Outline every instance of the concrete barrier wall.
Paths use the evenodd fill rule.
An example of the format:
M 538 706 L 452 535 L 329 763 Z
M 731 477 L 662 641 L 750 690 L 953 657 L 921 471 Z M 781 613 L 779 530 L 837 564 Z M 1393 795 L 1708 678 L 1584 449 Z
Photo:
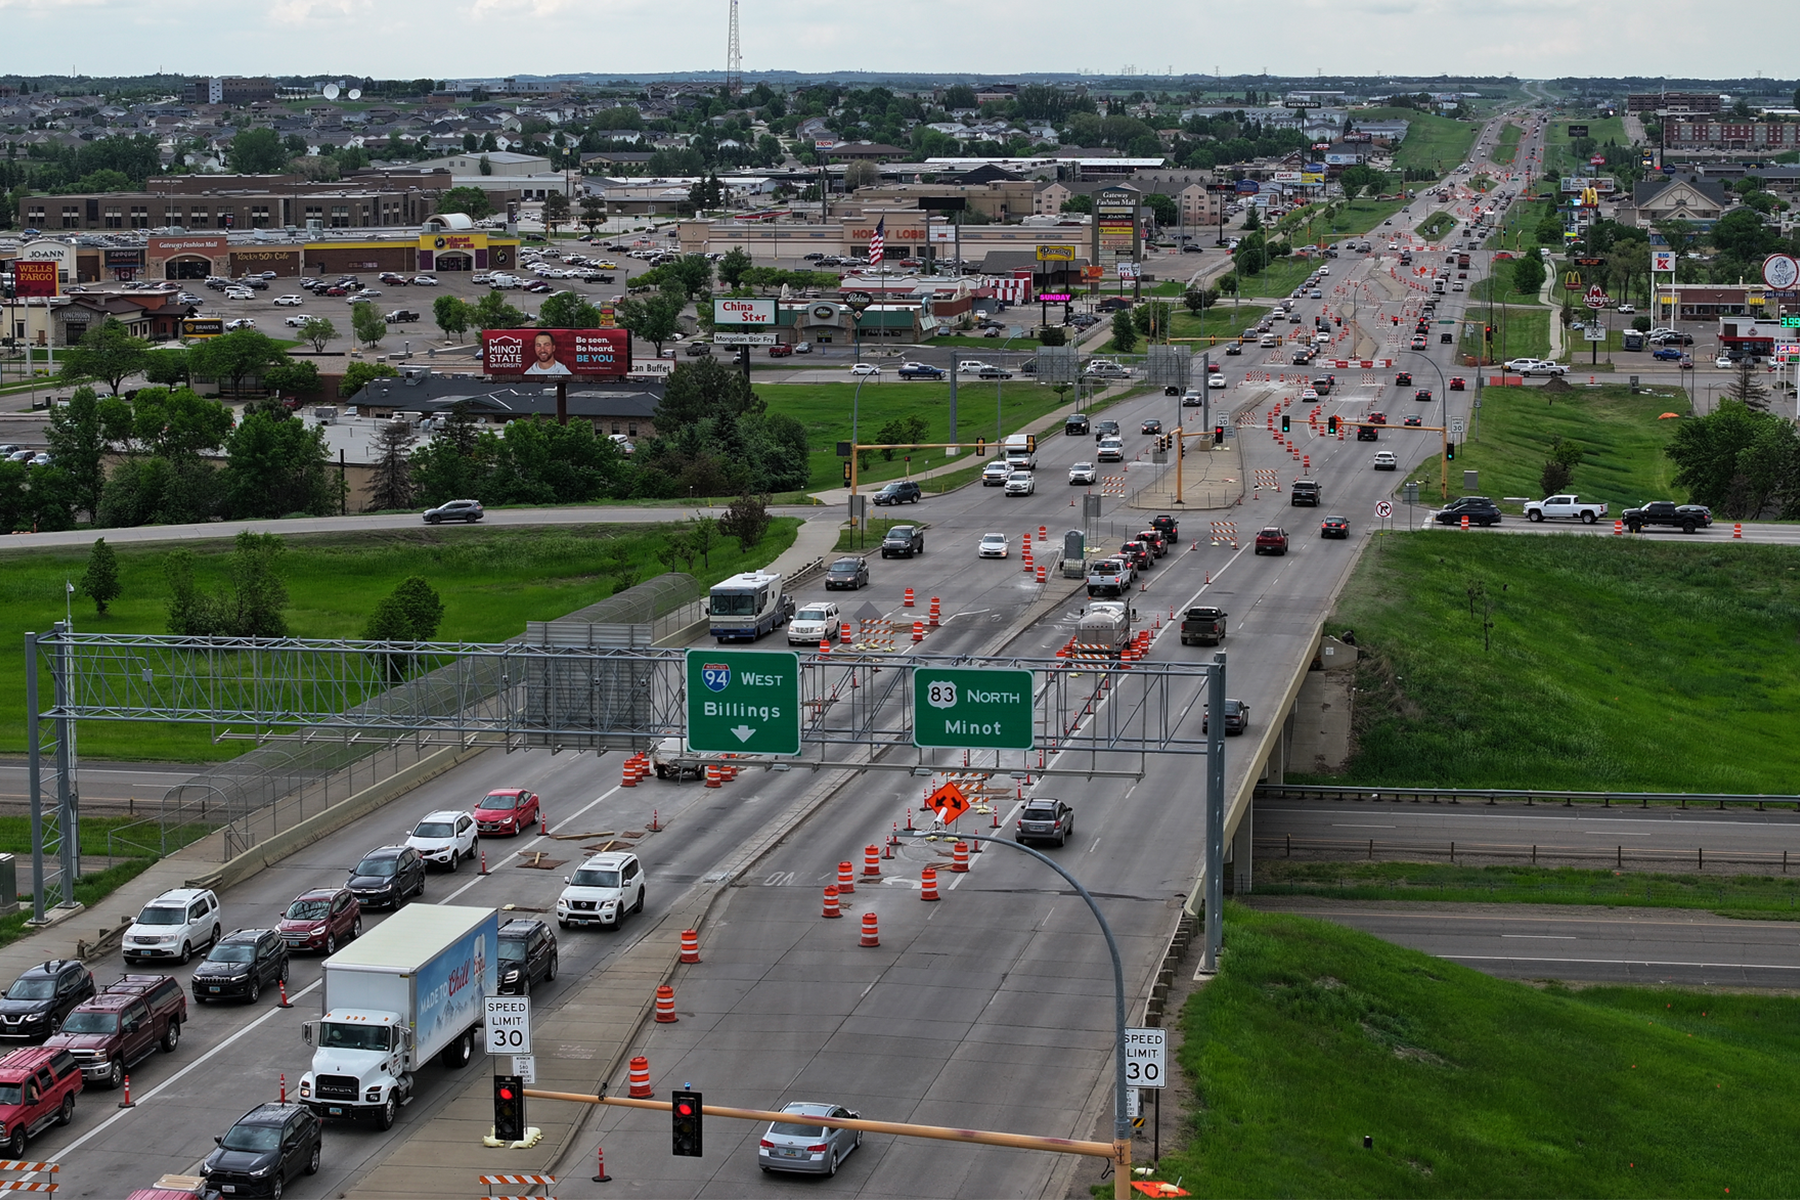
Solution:
M 186 881 L 187 886 L 223 889 L 232 886 L 410 792 L 417 787 L 482 752 L 480 747 L 466 749 L 452 746 L 441 749 L 398 774 L 304 820 L 225 862 L 219 870 Z

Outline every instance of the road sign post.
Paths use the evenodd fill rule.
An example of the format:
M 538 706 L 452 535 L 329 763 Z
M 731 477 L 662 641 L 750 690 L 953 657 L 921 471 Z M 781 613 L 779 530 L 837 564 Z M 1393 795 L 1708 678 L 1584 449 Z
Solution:
M 1152 1027 L 1128 1027 L 1125 1032 L 1126 1056 L 1126 1082 L 1128 1087 L 1137 1088 L 1160 1089 L 1167 1086 L 1167 1033 L 1164 1029 Z
M 1030 670 L 919 667 L 914 670 L 914 744 L 921 748 L 1030 750 L 1034 746 L 1034 679 Z
M 516 1056 L 528 1056 L 533 1053 L 531 1038 L 531 1003 L 527 996 L 489 996 L 485 998 L 486 1047 L 490 1055 L 506 1053 Z
M 708 649 L 686 652 L 686 709 L 689 749 L 696 753 L 735 753 L 765 755 L 797 755 L 801 753 L 801 721 L 798 654 L 792 652 Z

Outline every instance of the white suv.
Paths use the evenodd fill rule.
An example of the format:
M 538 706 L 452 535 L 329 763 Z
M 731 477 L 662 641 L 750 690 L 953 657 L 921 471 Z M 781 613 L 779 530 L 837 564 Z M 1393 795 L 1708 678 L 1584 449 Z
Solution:
M 445 867 L 454 873 L 463 859 L 473 859 L 476 855 L 477 825 L 471 813 L 454 810 L 442 810 L 425 814 L 404 844 L 418 850 L 427 863 Z
M 121 948 L 127 965 L 153 959 L 173 959 L 184 965 L 196 950 L 209 949 L 221 936 L 222 924 L 217 896 L 209 889 L 174 889 L 159 896 L 147 904 L 122 938 Z
M 559 926 L 565 929 L 572 924 L 596 924 L 616 928 L 628 912 L 642 912 L 645 900 L 645 875 L 636 855 L 628 852 L 606 852 L 586 859 L 573 876 L 565 877 L 566 886 L 556 903 L 556 916 Z

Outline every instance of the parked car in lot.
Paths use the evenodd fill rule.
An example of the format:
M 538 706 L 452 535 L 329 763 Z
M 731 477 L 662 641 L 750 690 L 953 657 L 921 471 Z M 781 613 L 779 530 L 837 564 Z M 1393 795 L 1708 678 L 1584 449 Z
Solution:
M 16 1043 L 38 1043 L 58 1031 L 67 1015 L 75 1008 L 96 994 L 94 980 L 86 966 L 76 959 L 54 959 L 29 968 L 12 983 L 0 999 L 0 1041 Z
M 788 343 L 777 343 L 768 347 L 768 356 L 772 358 L 787 357 L 794 353 L 793 345 Z
M 218 899 L 211 890 L 184 888 L 165 892 L 146 905 L 122 937 L 121 948 L 126 964 L 158 959 L 171 959 L 185 964 L 196 949 L 209 948 L 223 933 Z
M 294 899 L 285 911 L 277 928 L 291 951 L 319 952 L 328 956 L 336 953 L 337 947 L 362 935 L 361 906 L 349 888 L 327 888 L 310 889 Z
M 289 977 L 289 948 L 277 929 L 249 929 L 234 931 L 220 940 L 193 972 L 191 983 L 195 1004 L 218 999 L 242 999 L 255 1004 L 264 988 L 274 988 Z
M 425 862 L 417 850 L 405 845 L 391 845 L 378 848 L 368 853 L 350 872 L 346 885 L 364 909 L 379 906 L 397 910 L 411 897 L 424 895 L 426 884 Z
M 869 584 L 869 572 L 866 560 L 859 557 L 841 557 L 833 562 L 827 570 L 824 581 L 826 590 L 836 590 L 841 589 L 857 590 Z
M 503 788 L 490 791 L 477 805 L 474 812 L 479 836 L 485 837 L 501 834 L 519 834 L 534 823 L 541 825 L 541 803 L 538 795 L 524 788 Z
M 456 520 L 472 523 L 479 522 L 483 517 L 484 509 L 479 501 L 471 499 L 450 501 L 426 511 L 422 516 L 426 524 L 437 524 L 445 521 Z
M 858 1130 L 823 1126 L 807 1118 L 858 1119 L 859 1114 L 840 1105 L 806 1102 L 785 1104 L 780 1111 L 790 1119 L 772 1122 L 759 1141 L 758 1165 L 764 1172 L 781 1171 L 835 1175 L 840 1163 L 861 1144 L 862 1133 Z
M 214 1138 L 218 1148 L 206 1156 L 199 1168 L 210 1193 L 220 1195 L 281 1197 L 290 1182 L 303 1174 L 316 1174 L 321 1164 L 323 1121 L 305 1105 L 273 1102 L 261 1104 L 244 1115 L 222 1137 Z
M 298 294 L 286 294 L 273 298 L 272 304 L 276 306 L 282 306 L 297 307 L 303 304 L 304 298 Z

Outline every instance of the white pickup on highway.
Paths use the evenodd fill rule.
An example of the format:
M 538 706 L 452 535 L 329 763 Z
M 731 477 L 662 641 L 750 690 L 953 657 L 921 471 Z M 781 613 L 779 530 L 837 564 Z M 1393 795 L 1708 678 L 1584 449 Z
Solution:
M 1542 500 L 1529 502 L 1524 505 L 1524 514 L 1529 520 L 1537 522 L 1549 519 L 1578 519 L 1589 525 L 1608 514 L 1608 505 L 1604 502 L 1586 501 L 1573 494 L 1561 494 L 1548 497 Z

